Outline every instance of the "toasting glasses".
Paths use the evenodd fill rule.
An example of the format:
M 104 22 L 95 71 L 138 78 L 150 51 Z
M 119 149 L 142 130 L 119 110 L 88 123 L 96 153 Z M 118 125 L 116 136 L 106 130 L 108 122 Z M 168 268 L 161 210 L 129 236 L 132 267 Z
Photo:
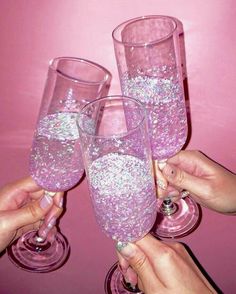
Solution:
M 179 34 L 176 21 L 173 17 L 153 15 L 154 16 L 146 16 L 126 21 L 118 26 L 113 32 L 113 39 L 122 92 L 123 94 L 137 99 L 144 104 L 148 115 L 149 131 L 149 136 L 151 141 L 152 153 L 152 157 L 157 168 L 169 158 L 179 152 L 185 143 L 187 136 L 187 122 L 184 91 L 183 90 L 183 79 L 181 71 L 181 63 L 179 41 Z M 157 220 L 156 225 L 153 229 L 153 234 L 159 237 L 165 237 L 170 238 L 182 236 L 190 231 L 196 226 L 199 215 L 199 210 L 197 205 L 190 197 L 186 197 L 174 204 L 169 196 L 165 201 L 158 201 L 159 214 Z
M 43 97 L 36 127 L 31 150 L 29 168 L 32 177 L 40 187 L 44 189 L 48 197 L 52 197 L 58 191 L 67 191 L 78 183 L 84 173 L 84 169 L 80 147 L 78 129 L 76 123 L 77 115 L 81 107 L 90 101 L 99 97 L 107 94 L 111 77 L 110 73 L 104 68 L 99 65 L 87 60 L 77 58 L 63 57 L 53 59 L 49 66 Z M 69 252 L 69 244 L 63 235 L 57 231 L 52 239 L 41 235 L 40 230 L 38 232 L 34 231 L 27 233 L 17 240 L 9 247 L 8 252 L 9 257 L 15 265 L 25 270 L 33 272 L 48 272 L 59 268 L 65 261 Z
M 101 98 L 88 104 L 82 109 L 79 117 L 78 124 L 84 163 L 92 201 L 97 221 L 99 225 L 105 234 L 117 242 L 133 242 L 141 238 L 149 232 L 155 222 L 157 209 L 155 186 L 152 171 L 151 151 L 147 129 L 147 122 L 143 105 L 134 99 L 122 96 L 113 96 Z M 128 286 L 123 280 L 122 274 L 118 271 L 116 277 L 109 284 L 105 285 L 106 293 L 125 293 L 125 287 L 129 293 Z

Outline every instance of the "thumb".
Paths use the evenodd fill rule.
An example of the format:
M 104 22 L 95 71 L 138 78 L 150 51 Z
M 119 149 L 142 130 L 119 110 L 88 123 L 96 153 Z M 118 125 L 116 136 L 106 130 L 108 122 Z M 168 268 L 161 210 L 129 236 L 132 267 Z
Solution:
M 206 183 L 204 179 L 194 176 L 182 170 L 173 165 L 167 164 L 166 165 L 163 170 L 163 174 L 167 179 L 169 183 L 178 188 L 181 188 L 187 190 L 191 193 L 196 195 L 197 196 L 202 194 L 202 187 L 206 185 Z
M 117 245 L 117 249 L 121 256 L 126 259 L 137 274 L 142 283 L 144 290 L 145 293 L 153 293 L 157 292 L 161 290 L 163 286 L 155 274 L 152 266 L 148 258 L 142 250 L 136 245 L 132 243 L 126 243 L 118 242 Z
M 38 221 L 45 216 L 48 211 L 49 211 L 53 204 L 53 199 L 46 193 L 44 193 L 43 197 L 39 200 L 33 202 L 29 202 L 26 206 L 16 210 L 7 212 L 8 217 L 7 218 L 8 220 L 6 226 L 7 226 L 9 230 L 15 230 L 19 228 L 27 225 L 32 224 Z

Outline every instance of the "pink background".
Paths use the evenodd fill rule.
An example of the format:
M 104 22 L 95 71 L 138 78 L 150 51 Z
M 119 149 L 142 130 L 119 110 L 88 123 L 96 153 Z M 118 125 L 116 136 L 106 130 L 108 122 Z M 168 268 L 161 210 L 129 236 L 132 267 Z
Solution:
M 235 79 L 236 57 L 236 36 L 235 32 L 236 22 L 236 2 L 232 0 L 201 0 L 197 1 L 171 0 L 167 1 L 155 0 L 42 0 L 38 1 L 22 0 L 0 0 L 0 143 L 1 184 L 28 175 L 28 156 L 45 80 L 49 60 L 58 56 L 70 56 L 86 58 L 101 64 L 113 73 L 113 79 L 110 94 L 116 94 L 120 91 L 111 35 L 112 30 L 121 22 L 134 17 L 151 14 L 163 14 L 177 17 L 183 22 L 184 28 L 191 115 L 192 135 L 188 148 L 201 150 L 220 163 L 235 172 L 236 168 L 236 142 L 235 121 L 236 101 L 235 97 L 236 87 Z M 71 255 L 64 267 L 50 274 L 33 274 L 22 271 L 10 263 L 6 254 L 0 259 L 0 294 L 27 293 L 39 294 L 44 293 L 85 293 L 103 293 L 103 282 L 107 271 L 116 260 L 113 242 L 103 235 L 95 222 L 88 194 L 86 179 L 78 187 L 68 193 L 66 204 L 66 212 L 59 225 L 71 244 Z M 204 209 L 201 225 L 190 235 L 180 240 L 188 244 L 205 269 L 224 293 L 235 293 L 235 274 L 236 256 L 235 217 L 227 217 Z

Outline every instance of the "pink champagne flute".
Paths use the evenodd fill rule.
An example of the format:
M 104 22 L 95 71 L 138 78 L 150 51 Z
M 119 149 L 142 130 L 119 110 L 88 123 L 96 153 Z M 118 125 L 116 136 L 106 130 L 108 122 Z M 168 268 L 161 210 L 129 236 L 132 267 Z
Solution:
M 30 174 L 37 184 L 44 189 L 48 196 L 53 197 L 57 191 L 67 191 L 76 185 L 80 180 L 84 173 L 84 167 L 80 148 L 79 135 L 76 123 L 76 119 L 81 107 L 90 101 L 107 94 L 111 77 L 110 73 L 103 67 L 93 62 L 84 59 L 68 57 L 60 57 L 52 60 L 50 63 L 42 101 L 34 136 L 31 150 L 29 166 Z M 70 250 L 69 245 L 65 237 L 58 231 L 51 238 L 42 234 L 41 230 L 37 231 L 32 231 L 25 234 L 13 243 L 8 250 L 8 254 L 11 261 L 17 266 L 27 271 L 34 272 L 47 272 L 52 271 L 62 266 L 66 260 Z
M 152 150 L 152 157 L 155 163 L 156 168 L 166 162 L 166 160 L 180 151 L 186 142 L 188 132 L 185 99 L 181 66 L 180 48 L 179 43 L 180 32 L 177 25 L 176 19 L 172 17 L 156 15 L 150 15 L 129 20 L 119 25 L 112 33 L 122 92 L 123 94 L 137 99 L 143 103 L 147 111 L 149 124 L 149 132 Z M 166 238 L 180 237 L 188 233 L 195 227 L 198 222 L 199 216 L 199 210 L 197 204 L 188 196 L 174 204 L 169 196 L 165 201 L 158 201 L 159 212 L 156 224 L 152 232 L 155 236 Z
M 124 242 L 133 242 L 138 240 L 145 236 L 151 229 L 156 219 L 157 205 L 155 186 L 153 175 L 150 143 L 147 128 L 147 122 L 145 110 L 142 104 L 134 99 L 123 96 L 112 96 L 100 98 L 86 105 L 81 111 L 78 121 L 78 125 L 81 142 L 81 146 L 90 193 L 96 219 L 103 232 L 109 237 L 121 245 Z M 111 281 L 110 286 L 115 293 L 129 293 L 132 288 L 124 280 L 120 271 L 116 279 Z M 126 289 L 127 292 L 119 292 L 120 289 Z M 106 293 L 110 290 L 105 288 Z

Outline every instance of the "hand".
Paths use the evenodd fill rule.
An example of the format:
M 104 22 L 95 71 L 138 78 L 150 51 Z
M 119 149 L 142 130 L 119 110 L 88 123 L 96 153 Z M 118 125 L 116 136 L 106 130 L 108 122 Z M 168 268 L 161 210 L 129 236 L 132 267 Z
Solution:
M 165 167 L 163 168 L 162 172 L 164 176 L 171 185 L 177 188 L 188 190 L 193 198 L 200 204 L 211 209 L 222 213 L 235 214 L 236 212 L 236 175 L 227 170 L 218 164 L 214 162 L 198 151 L 181 151 L 175 156 L 169 159 Z
M 63 193 L 59 192 L 52 198 L 45 195 L 43 190 L 39 188 L 32 178 L 28 177 L 9 184 L 0 189 L 0 252 L 6 248 L 10 243 L 26 232 L 39 229 L 40 221 L 45 218 L 46 224 L 46 228 L 44 225 L 44 231 L 42 235 L 47 233 L 55 223 L 55 219 L 62 213 L 62 199 Z
M 132 271 L 136 272 L 138 276 L 138 287 L 146 294 L 156 294 L 163 293 L 168 294 L 177 293 L 217 293 L 214 289 L 203 275 L 190 256 L 182 244 L 176 242 L 166 243 L 159 241 L 149 234 L 134 244 L 129 243 L 125 246 L 118 246 L 119 253 L 118 254 L 121 267 L 126 276 L 129 275 L 128 280 L 134 279 L 134 274 Z

